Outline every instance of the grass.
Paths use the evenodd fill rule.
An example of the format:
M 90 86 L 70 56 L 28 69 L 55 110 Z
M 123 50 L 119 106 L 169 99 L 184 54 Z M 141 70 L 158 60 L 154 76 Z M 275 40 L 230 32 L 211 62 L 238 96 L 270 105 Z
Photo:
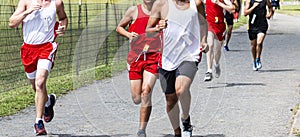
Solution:
M 233 30 L 238 28 L 246 24 L 247 24 L 248 18 L 242 15 L 239 17 L 239 21 L 235 23 L 234 22 L 233 29 Z
M 281 6 L 281 9 L 279 10 L 274 11 L 276 12 L 289 15 L 294 16 L 300 17 L 300 5 L 284 5 L 286 6 Z

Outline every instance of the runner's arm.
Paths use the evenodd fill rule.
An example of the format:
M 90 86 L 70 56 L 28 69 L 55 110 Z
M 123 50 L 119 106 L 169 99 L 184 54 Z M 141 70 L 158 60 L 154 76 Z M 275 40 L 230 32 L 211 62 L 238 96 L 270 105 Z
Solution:
M 131 40 L 133 38 L 138 36 L 138 34 L 133 32 L 131 33 L 129 32 L 125 29 L 130 23 L 131 22 L 134 20 L 134 14 L 138 14 L 136 13 L 137 11 L 137 7 L 135 6 L 133 6 L 129 8 L 126 12 L 124 16 L 119 23 L 116 28 L 116 32 L 117 32 L 122 35 L 130 39 Z
M 234 2 L 232 3 L 235 8 L 235 12 L 237 12 L 241 9 L 240 8 L 238 0 L 234 0 Z
M 31 4 L 27 10 L 26 5 L 26 0 L 20 0 L 18 4 L 18 6 L 16 10 L 10 18 L 9 21 L 9 27 L 14 28 L 18 26 L 22 23 L 23 19 L 25 19 L 26 16 L 30 14 L 34 11 L 41 9 L 41 5 L 38 3 L 31 3 Z
M 59 21 L 59 26 L 57 31 L 56 29 L 56 31 L 59 36 L 63 36 L 64 35 L 68 25 L 68 19 L 64 9 L 64 2 L 63 4 L 62 0 L 56 0 L 57 13 Z
M 255 8 L 260 4 L 258 3 L 262 1 L 260 0 L 256 0 L 253 5 L 254 6 L 250 7 L 250 0 L 246 0 L 245 2 L 244 9 L 244 16 L 246 16 L 250 14 L 254 9 Z
M 201 45 L 200 45 L 202 49 L 202 50 L 205 54 L 208 50 L 207 41 L 207 37 L 208 29 L 207 22 L 205 16 L 206 16 L 205 11 L 204 3 L 200 0 L 197 0 L 196 2 L 197 8 L 199 15 L 199 19 L 200 31 Z
M 273 15 L 275 11 L 274 11 L 272 6 L 269 0 L 267 0 L 267 4 L 266 2 L 268 9 L 268 14 L 266 16 L 267 19 L 270 19 Z
M 164 4 L 164 2 L 160 0 L 156 0 L 153 4 L 150 17 L 148 21 L 148 23 L 146 29 L 146 33 L 147 37 L 151 37 L 156 34 L 156 33 L 161 31 L 163 29 L 167 27 L 166 24 L 167 26 L 167 19 L 163 19 L 161 15 L 161 11 Z
M 231 13 L 235 12 L 235 7 L 231 2 L 230 0 L 224 0 L 224 3 L 219 1 L 220 0 L 213 0 L 211 1 L 221 7 L 227 11 Z

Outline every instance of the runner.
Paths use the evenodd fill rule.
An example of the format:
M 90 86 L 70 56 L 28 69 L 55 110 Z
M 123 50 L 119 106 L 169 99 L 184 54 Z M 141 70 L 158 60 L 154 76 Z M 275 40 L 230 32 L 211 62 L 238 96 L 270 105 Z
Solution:
M 245 3 L 244 14 L 245 16 L 249 15 L 248 28 L 248 33 L 250 41 L 251 47 L 251 51 L 253 59 L 253 70 L 256 71 L 262 68 L 261 59 L 261 55 L 263 47 L 263 43 L 266 33 L 268 29 L 268 23 L 267 19 L 271 18 L 274 12 L 270 2 L 269 0 L 246 0 Z M 267 12 L 266 6 L 268 6 L 268 11 L 270 12 Z
M 204 6 L 201 0 L 158 0 L 154 2 L 153 7 L 146 31 L 148 36 L 152 35 L 163 30 L 164 42 L 162 53 L 162 59 L 159 68 L 159 77 L 162 89 L 165 93 L 167 106 L 166 104 L 167 112 L 174 131 L 175 137 L 191 137 L 193 128 L 191 124 L 190 108 L 191 102 L 191 98 L 190 87 L 198 68 L 198 65 L 201 59 L 201 47 L 205 51 L 207 51 L 206 47 L 207 24 L 206 26 Z M 182 112 L 181 118 L 183 126 L 183 132 L 181 132 L 179 114 L 180 113 L 178 101 L 180 101 Z M 156 25 L 158 21 L 160 23 Z
M 277 10 L 276 9 L 280 10 L 280 0 L 271 0 L 271 4 L 273 8 L 273 11 Z
M 47 95 L 46 82 L 49 74 L 54 64 L 54 60 L 58 45 L 54 42 L 56 35 L 63 36 L 67 27 L 68 20 L 66 14 L 64 10 L 64 5 L 62 0 L 20 0 L 18 6 L 16 10 L 11 17 L 9 25 L 12 29 L 18 26 L 22 23 L 23 28 L 23 32 L 24 42 L 21 48 L 21 56 L 25 71 L 35 93 L 36 118 L 34 126 L 36 135 L 43 135 L 47 134 L 44 125 L 42 118 L 43 117 L 45 122 L 50 122 L 54 116 L 54 112 L 53 108 L 55 104 L 56 100 L 55 94 L 51 94 Z M 56 19 L 57 14 L 59 21 L 58 25 Z
M 232 4 L 230 0 L 225 0 L 222 2 L 218 0 L 207 0 L 206 3 L 206 15 L 208 26 L 208 32 L 207 41 L 210 49 L 206 55 L 207 63 L 207 70 L 205 74 L 204 81 L 211 81 L 213 76 L 212 75 L 212 68 L 213 62 L 214 60 L 214 64 L 215 78 L 219 78 L 221 71 L 219 61 L 221 57 L 221 50 L 223 41 L 225 36 L 225 32 L 226 26 L 224 20 L 224 16 L 223 9 L 224 9 L 232 14 L 237 6 Z
M 224 46 L 223 46 L 226 51 L 229 51 L 229 49 L 228 45 L 231 38 L 232 31 L 234 23 L 234 22 L 238 22 L 237 21 L 239 10 L 239 3 L 238 1 L 240 0 L 234 0 L 230 2 L 235 3 L 233 4 L 237 5 L 236 9 L 234 13 L 231 13 L 227 11 L 226 12 L 224 18 L 225 16 L 227 26 L 227 30 L 225 40 Z
M 130 45 L 131 49 L 128 55 L 127 61 L 129 68 L 128 68 L 131 91 L 133 101 L 136 105 L 141 103 L 140 112 L 140 122 L 139 129 L 137 133 L 138 137 L 146 137 L 146 127 L 152 110 L 151 95 L 152 90 L 157 78 L 157 74 L 158 60 L 160 54 L 161 42 L 161 34 L 157 34 L 154 38 L 147 38 L 145 34 L 146 25 L 147 25 L 151 9 L 154 1 L 152 0 L 143 0 L 143 3 L 136 6 L 133 6 L 128 9 L 125 15 L 118 25 L 116 31 L 130 40 Z M 124 29 L 129 25 L 128 31 Z

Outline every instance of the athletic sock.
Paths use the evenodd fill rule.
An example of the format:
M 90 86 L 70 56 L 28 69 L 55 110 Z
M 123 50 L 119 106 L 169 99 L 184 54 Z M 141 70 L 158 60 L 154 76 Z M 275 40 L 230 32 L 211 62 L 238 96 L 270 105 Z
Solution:
M 36 123 L 37 123 L 41 120 L 43 119 L 41 118 L 36 118 L 35 124 Z
M 206 71 L 212 73 L 212 69 L 209 69 Z
M 51 105 L 50 96 L 48 94 L 48 99 L 46 103 L 45 102 L 45 107 L 47 107 Z

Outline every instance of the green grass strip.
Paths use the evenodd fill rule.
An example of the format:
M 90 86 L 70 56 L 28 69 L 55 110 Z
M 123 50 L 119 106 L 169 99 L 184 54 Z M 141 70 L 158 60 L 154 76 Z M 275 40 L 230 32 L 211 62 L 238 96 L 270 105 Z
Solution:
M 274 11 L 276 12 L 289 15 L 293 16 L 297 16 L 300 17 L 300 5 L 284 5 L 286 6 L 281 6 L 281 9 L 279 10 Z

